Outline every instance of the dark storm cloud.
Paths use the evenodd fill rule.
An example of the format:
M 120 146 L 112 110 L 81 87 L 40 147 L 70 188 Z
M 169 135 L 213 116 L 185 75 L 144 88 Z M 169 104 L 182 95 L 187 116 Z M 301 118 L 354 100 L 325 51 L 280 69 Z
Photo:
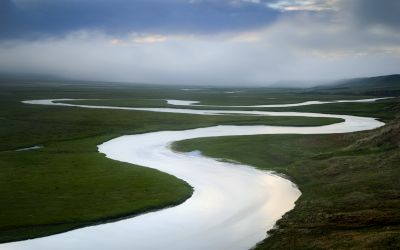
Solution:
M 0 38 L 4 40 L 8 38 L 36 38 L 42 36 L 62 36 L 68 33 L 79 30 L 97 30 L 113 36 L 123 36 L 131 32 L 146 33 L 155 33 L 164 35 L 179 34 L 215 34 L 219 32 L 225 32 L 251 30 L 266 26 L 276 19 L 280 12 L 257 3 L 237 0 L 140 0 L 43 0 L 15 0 L 17 10 L 8 15 L 7 20 L 0 18 Z M 7 4 L 10 0 L 0 0 L 1 3 Z
M 330 57 L 345 56 L 352 56 L 386 54 L 386 56 L 397 56 L 400 43 L 400 7 L 400 1 L 396 0 L 384 0 L 380 1 L 370 0 L 360 0 L 324 1 L 315 1 L 314 7 L 324 8 L 333 8 L 320 11 L 303 11 L 305 10 L 291 11 L 291 15 L 286 15 L 273 25 L 273 34 L 268 33 L 268 41 L 287 49 L 294 49 L 303 54 L 313 54 L 317 56 L 326 56 Z M 304 5 L 307 7 L 313 7 L 312 5 Z
M 399 74 L 400 57 L 399 0 L 317 0 L 303 4 L 299 0 L 276 1 L 264 1 L 260 4 L 241 1 L 215 0 L 198 1 L 150 0 L 146 1 L 100 0 L 16 0 L 17 12 L 12 15 L 10 27 L 14 27 L 13 34 L 10 29 L 3 38 L 25 38 L 18 40 L 3 39 L 0 43 L 0 71 L 58 75 L 76 79 L 179 84 L 259 85 L 284 80 L 334 79 L 394 74 Z M 138 33 L 126 36 L 130 32 Z M 32 40 L 26 39 L 37 36 Z
M 384 26 L 392 28 L 400 31 L 400 0 L 354 0 L 352 1 L 345 1 L 341 4 L 343 9 L 350 9 L 355 22 L 362 27 L 365 26 Z
M 0 0 L 0 20 L 9 18 L 11 14 L 15 11 L 15 7 L 14 3 L 10 0 Z

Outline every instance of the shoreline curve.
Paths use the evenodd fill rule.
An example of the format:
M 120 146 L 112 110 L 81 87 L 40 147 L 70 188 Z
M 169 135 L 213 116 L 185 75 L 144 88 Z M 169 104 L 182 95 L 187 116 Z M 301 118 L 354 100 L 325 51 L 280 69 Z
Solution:
M 240 126 L 220 126 L 180 131 L 164 131 L 119 137 L 99 145 L 99 152 L 105 153 L 108 158 L 153 168 L 169 173 L 187 182 L 194 187 L 195 191 L 192 197 L 176 207 L 136 217 L 132 219 L 95 227 L 90 227 L 48 237 L 2 245 L 6 249 L 53 249 L 56 241 L 58 249 L 71 249 L 71 243 L 75 242 L 74 249 L 98 249 L 99 245 L 103 246 L 111 243 L 108 238 L 98 237 L 112 234 L 120 245 L 119 249 L 130 249 L 132 242 L 141 242 L 140 249 L 156 249 L 161 247 L 154 244 L 154 238 L 161 242 L 163 249 L 219 249 L 248 249 L 265 238 L 265 234 L 283 214 L 292 209 L 300 193 L 291 182 L 272 174 L 247 166 L 218 162 L 212 159 L 174 153 L 165 147 L 172 141 L 202 137 L 236 135 L 265 134 L 313 134 L 344 133 L 371 129 L 385 125 L 373 118 L 307 113 L 283 112 L 239 111 L 171 109 L 131 108 L 79 105 L 56 103 L 52 101 L 61 101 L 67 99 L 25 101 L 23 103 L 93 108 L 123 109 L 162 112 L 185 113 L 204 115 L 245 114 L 284 116 L 298 116 L 343 118 L 345 122 L 319 127 Z M 150 236 L 146 236 L 127 240 L 130 236 L 146 230 L 150 232 Z M 82 238 L 84 242 L 76 243 L 73 238 Z M 84 240 L 95 236 L 96 242 Z M 155 231 L 162 233 L 158 237 L 151 233 Z M 129 234 L 123 233 L 126 228 L 131 230 Z M 238 201 L 242 205 L 233 207 Z M 132 223 L 138 227 L 132 229 Z M 119 236 L 112 232 L 121 232 Z M 174 240 L 173 235 L 179 235 Z M 167 237 L 165 230 L 169 230 Z M 59 242 L 63 242 L 61 248 Z M 184 222 L 189 222 L 189 226 Z

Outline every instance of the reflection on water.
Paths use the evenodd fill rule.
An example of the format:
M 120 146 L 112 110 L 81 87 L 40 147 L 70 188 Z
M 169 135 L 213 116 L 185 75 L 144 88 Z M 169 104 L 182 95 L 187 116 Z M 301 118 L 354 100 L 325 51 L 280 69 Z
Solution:
M 167 104 L 176 105 L 191 105 L 197 103 L 199 103 L 199 101 L 192 101 L 176 100 L 167 100 Z
M 197 101 L 182 101 L 170 100 L 174 102 L 168 102 L 168 104 L 177 105 L 187 105 L 198 106 L 219 107 L 251 107 L 255 108 L 276 107 L 291 107 L 304 106 L 320 104 L 338 103 L 355 102 L 374 102 L 378 100 L 393 98 L 394 97 L 386 97 L 382 98 L 365 99 L 357 100 L 345 100 L 327 101 L 323 102 L 319 101 L 309 101 L 301 103 L 289 104 L 275 104 L 261 105 L 239 106 L 228 106 L 206 105 L 198 105 L 200 104 L 193 105 L 191 104 L 200 103 Z M 244 92 L 242 91 L 236 91 L 232 92 L 223 92 L 226 93 L 233 93 Z M 270 99 L 278 99 L 276 98 L 267 98 Z
M 24 148 L 16 150 L 14 151 L 23 151 L 27 150 L 36 149 L 43 148 L 40 146 L 34 146 L 32 147 Z
M 99 151 L 112 159 L 153 168 L 173 175 L 188 182 L 195 190 L 192 197 L 179 206 L 117 222 L 75 230 L 70 232 L 38 239 L 0 245 L 2 250 L 58 249 L 62 250 L 127 249 L 165 249 L 169 250 L 186 249 L 196 250 L 213 249 L 248 249 L 266 237 L 266 231 L 270 229 L 281 216 L 294 207 L 294 203 L 300 195 L 300 191 L 289 181 L 267 172 L 258 170 L 248 166 L 221 162 L 205 157 L 197 157 L 201 152 L 195 151 L 188 154 L 176 153 L 168 149 L 170 142 L 201 137 L 264 134 L 310 134 L 341 133 L 371 129 L 384 125 L 372 118 L 288 112 L 232 111 L 209 111 L 181 109 L 157 109 L 101 107 L 102 108 L 123 109 L 216 115 L 223 113 L 292 116 L 334 117 L 345 119 L 345 122 L 319 127 L 238 126 L 220 126 L 182 131 L 166 131 L 120 137 L 99 145 Z M 25 103 L 73 106 L 92 108 L 100 108 L 86 105 L 52 104 L 50 99 L 40 101 L 29 101 Z
M 194 150 L 196 151 L 187 152 L 186 154 L 191 156 L 200 157 L 201 156 L 201 152 L 198 150 Z

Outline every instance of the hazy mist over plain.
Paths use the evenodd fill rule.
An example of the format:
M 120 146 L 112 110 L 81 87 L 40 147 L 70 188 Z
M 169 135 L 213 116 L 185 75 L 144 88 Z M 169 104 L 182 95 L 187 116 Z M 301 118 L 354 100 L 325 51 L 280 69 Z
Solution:
M 49 74 L 74 79 L 144 83 L 266 86 L 277 82 L 310 80 L 314 81 L 396 74 L 400 73 L 400 0 L 193 0 L 0 0 L 0 72 L 31 74 Z

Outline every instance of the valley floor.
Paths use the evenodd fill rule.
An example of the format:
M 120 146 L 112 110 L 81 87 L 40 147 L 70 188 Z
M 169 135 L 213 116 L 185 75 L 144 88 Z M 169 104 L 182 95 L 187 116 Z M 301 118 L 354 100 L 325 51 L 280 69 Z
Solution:
M 161 114 L 149 112 L 116 110 L 90 110 L 86 109 L 22 104 L 22 100 L 62 98 L 122 99 L 125 104 L 134 106 L 141 105 L 139 100 L 147 99 L 145 104 L 157 107 L 166 104 L 152 99 L 198 100 L 214 105 L 231 103 L 250 104 L 297 102 L 308 100 L 349 99 L 349 96 L 306 96 L 285 92 L 279 93 L 268 90 L 250 90 L 237 98 L 225 92 L 230 90 L 206 89 L 201 93 L 181 91 L 181 87 L 168 87 L 135 85 L 101 84 L 69 82 L 44 82 L 2 79 L 0 86 L 0 172 L 0 214 L 2 222 L 0 226 L 0 243 L 39 237 L 66 231 L 76 228 L 181 203 L 193 194 L 191 187 L 177 178 L 155 170 L 109 160 L 97 152 L 97 145 L 112 138 L 126 134 L 136 134 L 164 130 L 178 130 L 219 125 L 252 125 L 256 124 L 277 125 L 318 126 L 341 121 L 327 118 L 310 119 L 282 117 L 226 116 L 203 116 L 179 114 Z M 175 143 L 175 149 L 186 151 L 200 150 L 204 155 L 235 160 L 261 169 L 272 170 L 284 174 L 298 185 L 303 194 L 297 202 L 296 208 L 278 222 L 278 228 L 270 231 L 267 239 L 258 245 L 256 249 L 399 249 L 400 196 L 399 175 L 400 158 L 399 145 L 399 105 L 397 100 L 387 100 L 374 103 L 337 104 L 303 107 L 288 111 L 316 112 L 341 114 L 344 110 L 347 114 L 377 117 L 389 123 L 384 127 L 373 131 L 339 135 L 281 135 L 249 136 L 199 139 Z M 13 150 L 40 145 L 39 149 L 17 152 Z M 355 100 L 366 97 L 350 96 Z

